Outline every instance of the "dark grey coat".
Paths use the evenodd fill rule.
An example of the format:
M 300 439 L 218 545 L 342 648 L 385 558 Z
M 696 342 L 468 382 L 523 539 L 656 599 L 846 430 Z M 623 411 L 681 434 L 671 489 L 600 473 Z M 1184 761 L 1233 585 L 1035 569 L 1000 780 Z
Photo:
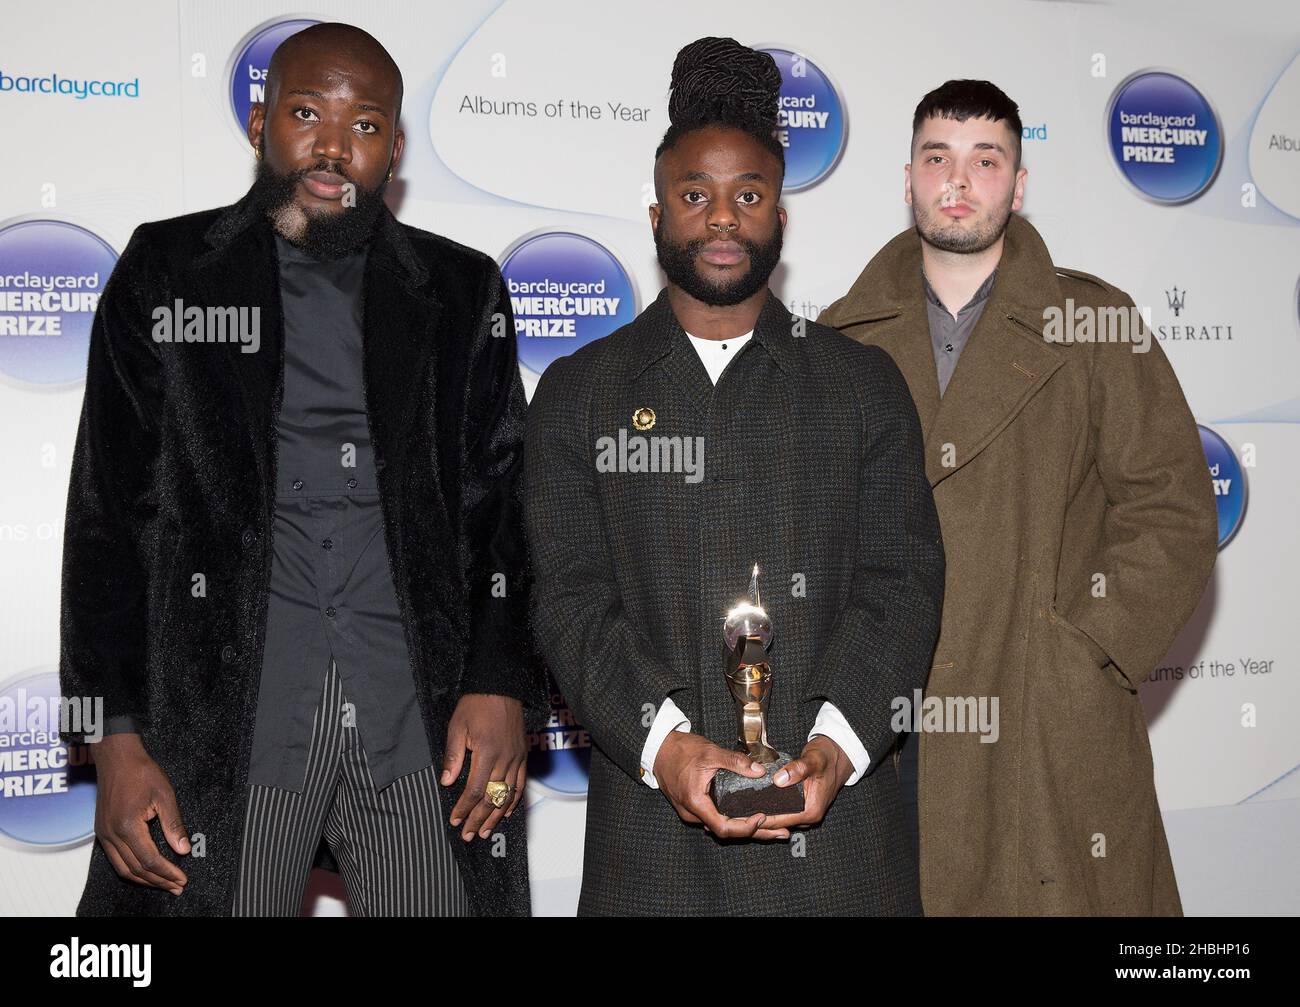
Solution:
M 277 412 L 283 388 L 283 341 L 274 232 L 246 199 L 232 206 L 142 225 L 135 231 L 104 292 L 93 325 L 84 402 L 70 482 L 63 567 L 61 677 L 64 696 L 103 696 L 105 716 L 128 715 L 143 726 L 142 743 L 171 780 L 187 830 L 203 836 L 204 857 L 172 854 L 155 822 L 151 830 L 164 856 L 181 865 L 190 880 L 181 898 L 120 879 L 96 842 L 79 915 L 227 915 L 231 913 L 246 806 L 246 782 L 262 662 L 272 547 Z M 397 222 L 385 208 L 369 255 L 364 283 L 363 372 L 389 560 L 406 633 L 418 701 L 435 763 L 442 764 L 447 724 L 459 696 L 470 691 L 519 697 L 533 725 L 547 714 L 547 695 L 527 634 L 527 553 L 517 499 L 525 404 L 517 367 L 508 299 L 495 263 L 483 253 Z M 476 913 L 527 916 L 529 907 L 524 814 L 502 821 L 506 855 L 497 857 L 483 840 L 466 845 L 445 822 L 467 776 L 441 791 L 443 818 Z M 260 307 L 260 349 L 243 354 L 239 343 L 157 343 L 152 338 L 151 309 L 179 298 L 188 306 Z M 507 574 L 507 598 L 493 598 L 491 577 Z M 190 594 L 195 571 L 206 575 L 206 598 Z
M 770 295 L 751 338 L 715 386 L 662 294 L 632 323 L 547 368 L 530 407 L 525 455 L 527 524 L 534 569 L 534 624 L 537 640 L 564 695 L 594 740 L 580 912 L 590 914 L 916 914 L 919 910 L 917 867 L 904 833 L 892 747 L 891 700 L 923 685 L 937 638 L 945 564 L 936 513 L 924 470 L 920 427 L 906 384 L 889 355 L 794 316 Z M 839 707 L 873 759 L 871 772 L 841 793 L 822 824 L 791 843 L 720 842 L 700 827 L 683 824 L 664 795 L 640 782 L 640 755 L 654 711 L 667 695 L 692 719 L 693 731 L 729 748 L 737 735 L 732 701 L 723 680 L 722 614 L 743 594 L 755 561 L 775 629 L 769 739 L 785 751 L 800 751 L 823 700 Z M 638 435 L 630 419 L 641 406 L 653 409 L 656 423 L 643 436 L 704 437 L 704 478 L 691 484 L 682 472 L 597 472 L 598 438 Z

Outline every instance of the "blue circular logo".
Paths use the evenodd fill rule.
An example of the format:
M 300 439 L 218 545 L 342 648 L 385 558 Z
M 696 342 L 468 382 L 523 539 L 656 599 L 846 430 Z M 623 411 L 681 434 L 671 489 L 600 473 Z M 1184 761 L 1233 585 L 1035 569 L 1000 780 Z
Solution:
M 629 273 L 610 251 L 590 238 L 566 231 L 548 231 L 526 236 L 508 249 L 500 264 L 514 314 L 519 360 L 527 368 L 540 376 L 550 363 L 634 320 L 637 313 L 635 289 Z
M 1243 469 L 1235 452 L 1225 439 L 1206 426 L 1198 426 L 1203 450 L 1206 458 L 1213 486 L 1218 515 L 1218 544 L 1221 549 L 1233 536 L 1241 525 L 1246 506 L 1246 487 Z
M 267 71 L 272 53 L 286 38 L 318 22 L 310 19 L 291 19 L 272 22 L 255 30 L 237 50 L 230 71 L 230 89 L 231 107 L 240 133 L 246 132 L 249 112 L 252 106 L 264 102 Z
M 26 848 L 66 848 L 93 837 L 96 790 L 94 773 L 85 745 L 68 746 L 59 739 L 62 711 L 75 705 L 75 716 L 92 716 L 86 703 L 61 703 L 58 671 L 46 670 L 10 681 L 0 688 L 0 838 Z M 68 721 L 71 728 L 94 726 L 89 719 Z
M 587 731 L 577 723 L 563 698 L 551 682 L 551 717 L 545 726 L 528 737 L 529 750 L 527 772 L 530 781 L 535 781 L 558 796 L 583 797 L 587 794 L 591 755 L 591 742 Z
M 55 220 L 25 220 L 0 228 L 0 372 L 19 380 L 39 385 L 57 386 L 84 380 L 92 324 L 99 299 L 117 260 L 117 253 L 97 235 L 77 225 Z
M 771 54 L 780 70 L 782 78 L 777 134 L 785 149 L 786 168 L 783 188 L 784 192 L 795 192 L 811 187 L 829 174 L 837 163 L 845 145 L 847 129 L 843 104 L 828 76 L 806 56 L 783 48 L 765 47 L 758 50 Z
M 1196 198 L 1210 186 L 1218 172 L 1224 148 L 1220 124 L 1207 99 L 1191 83 L 1169 72 L 1150 70 L 1131 75 L 1120 84 L 1111 99 L 1107 115 L 1110 150 L 1123 177 L 1142 194 L 1157 203 L 1180 204 Z

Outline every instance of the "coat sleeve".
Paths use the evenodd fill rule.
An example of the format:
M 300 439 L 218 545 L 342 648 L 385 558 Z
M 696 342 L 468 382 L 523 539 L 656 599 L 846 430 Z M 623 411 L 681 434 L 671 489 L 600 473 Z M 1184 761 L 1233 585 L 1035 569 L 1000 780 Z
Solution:
M 1165 655 L 1202 596 L 1217 556 L 1217 508 L 1196 424 L 1172 368 L 1152 333 L 1143 326 L 1147 351 L 1139 352 L 1142 341 L 1095 343 L 1089 395 L 1090 430 L 1097 476 L 1105 496 L 1099 525 L 1068 513 L 1060 589 L 1061 615 L 1095 642 L 1134 690 Z M 1116 304 L 1132 310 L 1133 300 L 1117 290 Z M 1090 528 L 1087 535 L 1070 535 L 1073 526 Z M 1098 584 L 1104 584 L 1104 595 L 1095 593 Z
M 491 262 L 478 300 L 479 314 L 470 344 L 463 434 L 465 445 L 460 488 L 461 525 L 465 550 L 465 577 L 470 599 L 470 644 L 460 692 L 511 696 L 522 702 L 528 729 L 537 730 L 549 715 L 548 693 L 527 620 L 531 578 L 521 499 L 525 420 L 527 404 L 518 367 L 515 333 L 508 295 L 499 268 Z
M 864 347 L 878 361 L 862 380 L 866 407 L 864 439 L 865 452 L 860 469 L 855 568 L 851 586 L 819 664 L 808 682 L 803 699 L 807 702 L 829 701 L 842 713 L 868 753 L 873 771 L 897 740 L 892 724 L 897 698 L 911 698 L 926 682 L 939 632 L 945 573 L 945 558 L 936 508 L 925 470 L 919 420 L 905 380 L 890 356 L 877 347 Z
M 569 357 L 549 365 L 533 398 L 528 425 L 526 495 L 528 529 L 537 581 L 534 597 L 534 625 L 541 650 L 566 702 L 603 752 L 634 779 L 640 779 L 640 758 L 654 715 L 665 698 L 693 687 L 656 653 L 653 644 L 626 614 L 615 576 L 596 487 L 596 474 L 585 406 L 591 388 Z
M 146 527 L 157 508 L 156 473 L 162 403 L 162 373 L 159 345 L 152 341 L 152 303 L 167 304 L 165 281 L 141 228 L 136 230 L 107 282 L 92 323 L 84 396 L 73 455 L 65 519 L 60 616 L 60 678 L 62 696 L 103 700 L 103 719 L 128 718 L 134 728 L 149 721 L 148 690 L 146 686 L 148 591 Z M 79 732 L 63 732 L 64 741 L 80 740 Z

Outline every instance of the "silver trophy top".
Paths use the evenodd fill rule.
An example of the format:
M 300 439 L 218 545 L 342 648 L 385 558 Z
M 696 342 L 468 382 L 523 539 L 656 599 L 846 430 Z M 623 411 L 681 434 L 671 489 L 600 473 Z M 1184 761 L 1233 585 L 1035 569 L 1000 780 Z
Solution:
M 723 634 L 727 650 L 734 651 L 740 639 L 757 638 L 765 649 L 770 645 L 772 636 L 772 626 L 770 618 L 761 604 L 758 586 L 759 567 L 755 564 L 751 577 L 747 601 L 741 601 L 728 612 L 724 620 Z

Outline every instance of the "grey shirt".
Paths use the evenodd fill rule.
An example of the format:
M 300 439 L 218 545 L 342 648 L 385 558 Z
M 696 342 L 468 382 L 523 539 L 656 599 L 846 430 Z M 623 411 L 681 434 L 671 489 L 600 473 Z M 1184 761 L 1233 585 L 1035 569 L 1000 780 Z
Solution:
M 362 293 L 367 249 L 333 262 L 317 260 L 276 235 L 284 327 L 284 387 L 278 422 L 273 552 L 264 655 L 248 783 L 299 792 L 304 789 L 309 743 L 330 660 L 335 660 L 347 700 L 377 789 L 433 763 L 418 704 L 403 627 L 390 571 L 366 411 L 362 369 Z M 105 731 L 138 729 L 125 718 L 114 718 Z
M 958 359 L 981 315 L 997 274 L 996 267 L 954 319 L 938 297 L 922 271 L 922 277 L 926 297 L 929 326 L 938 375 L 939 389 L 942 397 L 956 367 Z

